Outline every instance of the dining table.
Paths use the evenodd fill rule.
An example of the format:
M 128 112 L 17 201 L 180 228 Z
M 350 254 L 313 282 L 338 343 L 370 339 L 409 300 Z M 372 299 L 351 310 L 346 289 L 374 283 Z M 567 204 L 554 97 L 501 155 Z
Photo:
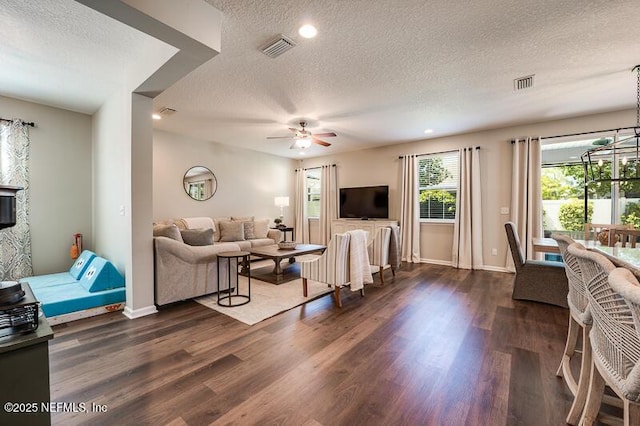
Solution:
M 546 238 L 532 238 L 532 244 L 534 253 L 549 253 L 558 254 L 560 253 L 559 248 L 556 241 L 552 238 L 544 237 Z M 600 242 L 592 240 L 583 240 L 575 239 L 574 241 L 579 243 L 589 249 L 595 247 L 600 246 Z
M 589 240 L 574 240 L 587 248 L 603 255 L 611 261 L 615 266 L 629 269 L 634 275 L 640 279 L 640 248 L 623 247 L 618 244 L 612 247 L 604 245 L 597 241 Z M 533 238 L 532 242 L 534 253 L 552 253 L 559 254 L 559 249 L 557 243 L 553 238 Z

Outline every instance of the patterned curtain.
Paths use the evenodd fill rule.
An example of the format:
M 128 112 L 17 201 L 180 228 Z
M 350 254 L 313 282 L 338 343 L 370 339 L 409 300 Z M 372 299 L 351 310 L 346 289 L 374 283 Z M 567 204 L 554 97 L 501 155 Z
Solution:
M 18 186 L 25 189 L 18 191 L 16 198 L 16 226 L 0 230 L 0 280 L 14 280 L 33 275 L 31 249 L 31 241 L 29 219 L 29 140 L 28 127 L 20 119 L 12 122 L 4 121 L 0 122 L 0 184 Z

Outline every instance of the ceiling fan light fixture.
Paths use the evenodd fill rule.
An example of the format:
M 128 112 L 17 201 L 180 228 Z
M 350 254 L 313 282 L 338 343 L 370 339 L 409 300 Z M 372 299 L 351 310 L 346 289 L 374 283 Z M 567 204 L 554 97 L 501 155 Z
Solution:
M 317 30 L 313 25 L 309 24 L 305 24 L 300 27 L 298 31 L 299 35 L 305 38 L 314 38 L 317 34 Z
M 296 139 L 296 146 L 299 148 L 304 149 L 308 148 L 311 144 L 311 140 L 307 138 L 298 138 L 300 139 Z

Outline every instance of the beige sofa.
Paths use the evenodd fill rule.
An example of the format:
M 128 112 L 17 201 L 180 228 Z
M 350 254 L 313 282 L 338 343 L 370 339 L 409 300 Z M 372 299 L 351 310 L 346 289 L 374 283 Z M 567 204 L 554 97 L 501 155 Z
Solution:
M 162 305 L 217 292 L 217 254 L 223 252 L 245 250 L 258 246 L 272 245 L 282 240 L 281 231 L 268 228 L 268 219 L 255 220 L 251 217 L 226 217 L 222 218 L 189 218 L 173 219 L 154 224 L 155 294 L 155 304 Z M 220 266 L 220 274 L 227 274 L 227 265 L 224 261 Z

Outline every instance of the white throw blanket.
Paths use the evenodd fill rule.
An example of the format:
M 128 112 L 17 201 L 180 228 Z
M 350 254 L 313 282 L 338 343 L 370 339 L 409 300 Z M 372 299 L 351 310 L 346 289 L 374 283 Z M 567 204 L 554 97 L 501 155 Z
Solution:
M 364 288 L 364 284 L 374 283 L 369 264 L 369 258 L 367 248 L 367 232 L 362 230 L 347 231 L 350 236 L 350 262 L 349 266 L 350 278 L 350 287 L 351 291 L 360 290 Z

